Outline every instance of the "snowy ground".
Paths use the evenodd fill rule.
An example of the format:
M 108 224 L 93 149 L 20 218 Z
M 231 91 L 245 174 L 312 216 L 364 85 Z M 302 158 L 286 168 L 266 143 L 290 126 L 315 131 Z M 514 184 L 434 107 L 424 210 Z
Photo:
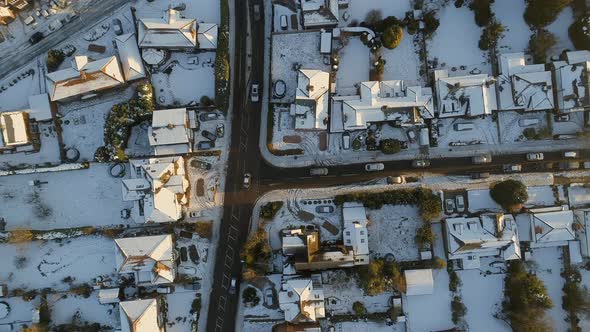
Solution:
M 567 192 L 569 201 L 569 205 L 573 208 L 578 207 L 584 207 L 590 205 L 590 188 L 588 188 L 583 184 L 573 184 L 567 188 Z
M 396 48 L 392 50 L 382 47 L 379 51 L 381 55 L 386 62 L 384 67 L 383 80 L 406 80 L 410 82 L 418 82 L 419 78 L 419 74 L 420 62 L 417 53 L 417 49 L 414 44 L 414 36 L 409 35 L 405 29 L 404 32 L 404 36 L 400 44 Z
M 523 136 L 523 131 L 527 128 L 533 128 L 537 130 L 547 127 L 547 117 L 545 112 L 527 112 L 523 114 L 515 111 L 502 111 L 498 113 L 498 127 L 500 135 L 500 142 L 503 144 L 523 141 L 528 140 Z M 527 126 L 521 126 L 520 120 L 524 120 L 525 119 L 538 119 L 538 124 Z
M 341 9 L 339 15 L 341 18 L 339 26 L 344 27 L 348 26 L 351 22 L 355 21 L 358 23 L 365 21 L 367 14 L 372 10 L 378 10 L 381 14 L 383 19 L 389 16 L 394 16 L 401 20 L 405 17 L 405 13 L 412 10 L 411 4 L 411 0 L 349 0 L 348 8 Z M 343 19 L 344 15 L 349 18 L 347 20 Z M 346 16 L 345 13 L 349 13 Z
M 496 0 L 492 5 L 492 10 L 495 14 L 495 16 L 505 28 L 504 37 L 499 42 L 499 53 L 521 52 L 525 51 L 528 46 L 531 33 L 530 28 L 526 23 L 523 18 L 525 7 L 525 0 Z
M 28 97 L 40 93 L 44 86 L 39 82 L 40 78 L 40 71 L 35 62 L 11 74 L 1 78 L 0 83 L 0 88 L 4 87 L 6 90 L 0 92 L 0 112 L 9 111 L 15 111 L 28 108 Z M 34 73 L 23 78 L 19 78 L 29 70 L 33 70 Z
M 97 296 L 98 292 L 94 292 L 87 298 L 72 294 L 52 294 L 48 296 L 48 302 L 51 308 L 51 313 L 52 323 L 57 325 L 64 324 L 69 324 L 75 322 L 82 326 L 86 322 L 90 324 L 95 323 L 99 323 L 102 325 L 114 327 L 119 326 L 119 319 L 120 319 L 118 306 L 114 304 L 110 304 L 104 305 L 100 304 Z
M 590 290 L 590 270 L 580 267 L 579 270 L 581 274 L 582 278 L 582 280 L 580 286 L 585 288 L 587 291 Z M 590 317 L 582 315 L 581 315 L 580 319 L 581 319 L 579 326 L 581 327 L 582 331 L 586 331 L 590 330 Z
M 469 190 L 467 193 L 467 198 L 468 206 L 467 204 L 468 211 L 472 213 L 487 212 L 500 212 L 503 210 L 491 197 L 489 189 L 481 189 L 479 190 Z
M 566 49 L 571 50 L 575 50 L 574 46 L 569 38 L 568 29 L 574 21 L 573 11 L 571 6 L 566 6 L 562 11 L 554 22 L 548 26 L 547 25 L 547 30 L 554 34 L 557 39 L 557 43 L 553 48 L 549 50 L 548 54 L 548 58 L 557 57 Z
M 1 216 L 7 221 L 7 229 L 23 228 L 42 229 L 69 228 L 79 226 L 98 226 L 118 224 L 127 222 L 121 219 L 120 213 L 122 209 L 130 208 L 130 202 L 122 202 L 121 179 L 111 177 L 108 171 L 110 164 L 91 164 L 90 169 L 40 174 L 20 175 L 0 177 L 0 203 L 3 207 Z M 41 184 L 37 186 L 30 186 L 28 181 L 40 180 Z M 50 216 L 39 212 L 46 207 L 50 209 Z
M 23 168 L 29 168 L 35 166 L 57 165 L 61 163 L 58 135 L 52 122 L 39 123 L 39 132 L 41 144 L 39 152 L 29 153 L 0 154 L 0 170 L 7 170 L 12 167 Z
M 304 153 L 320 157 L 321 156 L 327 156 L 330 150 L 320 151 L 319 146 L 320 137 L 321 133 L 325 133 L 325 131 L 309 131 L 295 130 L 295 121 L 294 117 L 290 115 L 289 109 L 281 106 L 276 106 L 274 109 L 274 115 L 273 119 L 274 123 L 273 130 L 273 148 L 279 150 L 302 148 Z M 298 136 L 302 141 L 299 143 L 292 143 L 291 139 Z
M 552 125 L 553 135 L 573 135 L 584 132 L 586 129 L 584 126 L 584 112 L 573 112 L 569 114 L 569 121 L 559 122 L 552 120 Z
M 194 104 L 199 102 L 202 96 L 206 96 L 213 100 L 215 96 L 214 85 L 214 74 L 215 52 L 205 52 L 188 56 L 190 55 L 182 53 L 172 53 L 168 62 L 160 67 L 158 71 L 152 74 L 152 85 L 153 83 L 157 103 L 163 106 L 173 106 Z M 187 62 L 196 60 L 193 59 L 199 59 L 195 65 Z
M 492 117 L 487 117 L 482 119 L 480 118 L 466 120 L 461 118 L 450 118 L 440 119 L 438 123 L 442 125 L 441 134 L 438 138 L 438 147 L 449 147 L 451 143 L 459 143 L 474 144 L 477 142 L 482 142 L 479 144 L 492 145 L 498 144 L 498 128 L 497 123 L 493 121 Z M 459 131 L 455 130 L 454 124 L 469 123 L 474 125 L 474 130 Z
M 165 295 L 168 305 L 166 331 L 171 332 L 178 332 L 191 331 L 191 327 L 193 318 L 189 311 L 192 303 L 195 298 L 196 292 L 189 290 L 185 290 L 178 286 L 174 293 Z
M 282 99 L 271 97 L 271 102 L 276 102 L 289 103 L 294 101 L 297 83 L 297 71 L 293 69 L 293 65 L 300 64 L 302 69 L 313 69 L 329 71 L 329 56 L 326 60 L 319 52 L 320 38 L 320 32 L 303 32 L 305 33 L 272 34 L 271 77 L 272 84 L 278 80 L 283 80 L 286 85 L 286 94 Z
M 48 287 L 55 291 L 66 290 L 70 288 L 69 284 L 62 282 L 64 278 L 70 276 L 75 278 L 74 284 L 91 283 L 93 279 L 99 276 L 113 277 L 116 271 L 115 262 L 115 246 L 113 240 L 99 236 L 86 236 L 60 241 L 38 241 L 19 244 L 0 244 L 0 262 L 3 266 L 11 268 L 0 270 L 0 279 L 7 284 L 9 289 L 22 288 L 26 290 L 43 288 Z M 25 257 L 24 264 L 16 261 L 21 257 Z
M 376 210 L 368 210 L 368 218 L 370 222 L 368 226 L 369 240 L 369 249 L 373 257 L 382 257 L 388 254 L 393 254 L 396 261 L 412 261 L 419 260 L 419 249 L 416 245 L 415 238 L 417 230 L 423 223 L 418 213 L 417 208 L 413 206 L 395 205 L 385 205 L 382 209 Z
M 370 63 L 370 52 L 368 47 L 362 43 L 359 36 L 349 35 L 347 36 L 342 36 L 343 44 L 339 52 L 339 69 L 336 75 L 336 89 L 337 95 L 354 95 L 358 94 L 357 87 L 360 82 L 367 81 L 369 80 Z
M 280 322 L 284 321 L 284 313 L 278 308 L 278 291 L 280 293 L 282 276 L 281 274 L 274 274 L 255 280 L 251 285 L 245 282 L 241 285 L 240 289 L 238 321 L 243 320 L 244 325 L 243 332 L 250 329 L 245 327 L 256 321 L 271 321 Z M 250 287 L 256 288 L 260 302 L 255 306 L 245 306 L 242 297 L 243 291 Z M 270 303 L 270 299 L 263 295 L 266 292 L 272 292 L 272 303 Z M 237 330 L 243 330 L 240 325 Z M 264 331 L 267 329 L 263 329 L 259 331 Z
M 399 332 L 406 331 L 405 325 L 404 323 L 400 323 L 390 326 L 383 322 L 379 322 L 365 321 L 354 322 L 350 321 L 351 322 L 344 322 L 332 324 L 326 324 L 333 327 L 338 331 L 342 331 L 369 332 L 385 332 L 383 331 L 392 332 Z
M 562 247 L 550 247 L 548 248 L 542 248 L 534 249 L 532 253 L 532 260 L 536 263 L 531 269 L 543 282 L 553 303 L 554 307 L 547 311 L 547 317 L 550 321 L 555 331 L 568 331 L 569 324 L 563 320 L 568 316 L 562 307 L 563 288 L 565 281 L 560 274 L 563 270 L 563 266 Z
M 335 315 L 345 315 L 354 314 L 352 307 L 353 303 L 358 301 L 364 304 L 368 313 L 382 313 L 387 311 L 389 307 L 389 300 L 393 293 L 387 292 L 374 296 L 367 296 L 359 286 L 354 274 L 346 270 L 322 271 L 322 278 L 325 300 L 326 312 Z

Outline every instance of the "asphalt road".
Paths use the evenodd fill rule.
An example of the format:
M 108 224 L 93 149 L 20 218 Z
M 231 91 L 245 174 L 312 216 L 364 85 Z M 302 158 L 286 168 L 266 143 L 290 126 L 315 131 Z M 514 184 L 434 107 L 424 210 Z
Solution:
M 14 70 L 23 66 L 28 63 L 41 54 L 45 53 L 52 48 L 64 41 L 94 25 L 105 18 L 105 13 L 111 13 L 123 5 L 129 2 L 125 0 L 92 0 L 84 9 L 78 13 L 78 18 L 73 19 L 70 23 L 65 24 L 61 29 L 48 35 L 42 40 L 33 46 L 27 41 L 18 47 L 12 49 L 9 54 L 3 54 L 0 58 L 0 77 L 3 77 Z

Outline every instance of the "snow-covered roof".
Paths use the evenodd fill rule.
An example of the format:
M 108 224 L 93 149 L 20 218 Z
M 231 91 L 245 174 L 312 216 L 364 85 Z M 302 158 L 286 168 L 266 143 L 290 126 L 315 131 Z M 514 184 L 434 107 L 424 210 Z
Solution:
M 497 109 L 496 102 L 496 90 L 493 78 L 485 74 L 463 76 L 449 77 L 447 70 L 436 70 L 434 74 L 437 100 L 438 118 L 457 117 L 471 117 L 491 115 L 493 110 Z
M 154 111 L 152 117 L 152 125 L 148 130 L 148 137 L 150 144 L 155 150 L 155 155 L 163 155 L 172 150 L 176 154 L 185 154 L 191 152 L 191 145 L 189 137 L 188 124 L 188 117 L 186 108 L 177 108 L 179 109 L 158 110 Z
M 356 261 L 362 264 L 369 264 L 369 259 L 368 236 L 366 211 L 364 207 L 361 203 L 353 202 L 345 202 L 342 208 L 343 222 L 344 226 L 343 235 L 343 241 L 345 246 L 352 247 L 353 253 Z
M 344 224 L 350 224 L 356 222 L 362 223 L 361 224 L 366 226 L 367 217 L 365 208 L 363 204 L 358 202 L 343 202 L 342 212 Z
M 124 75 L 127 81 L 143 78 L 145 77 L 145 71 L 139 49 L 136 42 L 134 33 L 128 33 L 116 37 L 115 40 Z
M 301 6 L 303 18 L 303 24 L 306 28 L 326 26 L 336 26 L 339 20 L 338 5 L 338 0 L 301 0 Z
M 51 107 L 48 94 L 44 92 L 43 94 L 33 95 L 28 97 L 29 108 L 27 111 L 31 117 L 38 121 L 44 121 L 51 120 L 52 116 Z
M 14 13 L 10 8 L 3 6 L 0 5 L 0 18 L 9 18 L 13 19 L 16 17 Z
M 20 111 L 18 112 L 4 112 L 0 113 L 0 130 L 2 133 L 0 143 L 0 147 L 6 146 L 11 147 L 9 146 L 25 145 L 31 142 L 29 131 L 28 113 Z
M 312 275 L 311 278 L 295 278 L 282 281 L 282 289 L 279 294 L 279 307 L 285 314 L 285 321 L 298 323 L 307 322 L 313 322 L 325 317 L 324 295 L 321 283 L 321 275 Z
M 217 49 L 218 30 L 218 26 L 216 24 L 208 23 L 198 23 L 198 33 L 197 37 L 199 49 Z
M 120 289 L 118 288 L 107 288 L 105 289 L 100 289 L 98 293 L 98 299 L 100 304 L 105 304 L 116 303 L 120 302 L 119 297 Z
M 447 218 L 445 221 L 445 227 L 447 246 L 447 255 L 449 259 L 464 259 L 468 258 L 472 261 L 478 261 L 479 257 L 492 256 L 500 256 L 503 260 L 521 259 L 517 225 L 512 215 L 506 214 L 484 214 L 479 217 L 468 217 Z
M 158 318 L 159 314 L 158 304 L 156 299 L 147 299 L 143 300 L 125 301 L 119 303 L 120 309 L 121 331 L 124 332 L 161 332 L 164 330 L 159 326 L 159 322 Z
M 145 62 L 150 65 L 155 65 L 153 66 L 160 64 L 165 60 L 166 56 L 166 51 L 164 50 L 152 48 L 143 48 L 141 51 L 142 57 Z
M 547 211 L 549 209 L 531 209 L 529 214 L 530 218 L 532 234 L 536 244 L 541 245 L 546 244 L 551 246 L 553 242 L 557 245 L 566 245 L 565 241 L 575 240 L 575 235 L 572 227 L 574 220 L 572 210 L 564 210 L 560 208 Z
M 590 257 L 590 209 L 575 209 L 574 214 L 576 220 L 582 227 L 576 231 L 576 237 L 580 242 L 581 248 L 581 252 L 584 257 Z
M 589 82 L 590 68 L 590 51 L 585 50 L 581 51 L 567 52 L 565 61 L 557 61 L 553 63 L 556 87 L 556 100 L 558 108 L 561 112 L 583 111 L 585 107 L 590 106 L 590 86 Z
M 125 81 L 116 57 L 113 56 L 94 61 L 92 61 L 86 56 L 76 56 L 72 62 L 72 68 L 65 69 L 46 74 L 47 88 L 52 101 L 58 101 L 73 97 L 91 93 L 110 88 L 123 84 Z
M 430 119 L 434 117 L 434 113 L 431 89 L 418 86 L 406 86 L 406 82 L 401 80 L 391 80 L 389 81 L 369 81 L 360 83 L 360 95 L 352 96 L 333 97 L 333 104 L 341 104 L 332 108 L 332 114 L 339 113 L 336 117 L 342 121 L 339 125 L 345 130 L 363 130 L 369 127 L 370 123 L 397 120 L 406 125 L 411 124 L 423 123 L 423 119 Z
M 499 103 L 500 101 L 499 109 L 504 110 L 524 109 L 526 111 L 548 110 L 554 108 L 554 98 L 552 84 L 552 76 L 550 71 L 546 71 L 544 64 L 526 65 L 525 56 L 523 52 L 500 54 L 498 58 L 500 73 L 497 79 L 498 85 Z
M 434 283 L 433 278 L 432 269 L 419 269 L 415 270 L 408 270 L 404 271 L 405 278 L 407 287 L 406 294 L 407 296 L 420 295 L 426 295 L 433 294 L 434 290 Z
M 291 105 L 291 113 L 295 118 L 295 129 L 327 129 L 328 107 L 329 96 L 328 92 L 330 83 L 329 73 L 321 70 L 305 69 L 300 69 L 298 73 L 295 103 Z
M 165 12 L 164 18 L 140 18 L 138 25 L 138 43 L 139 47 L 164 48 L 192 48 L 197 47 L 197 24 L 196 19 L 190 19 L 182 18 L 180 12 L 170 9 Z
M 176 275 L 173 250 L 174 246 L 171 234 L 130 238 L 115 239 L 116 247 L 116 265 L 118 273 L 136 273 L 137 284 L 153 284 L 172 283 Z

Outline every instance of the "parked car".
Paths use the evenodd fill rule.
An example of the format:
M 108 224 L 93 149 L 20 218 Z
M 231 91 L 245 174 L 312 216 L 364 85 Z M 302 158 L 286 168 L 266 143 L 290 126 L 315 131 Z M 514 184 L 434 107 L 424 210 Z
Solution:
M 525 119 L 520 119 L 518 122 L 520 127 L 526 127 L 536 125 L 541 121 L 537 118 L 523 118 Z
M 461 213 L 465 211 L 465 203 L 463 195 L 460 195 L 455 197 L 456 208 L 459 213 Z
M 224 136 L 224 124 L 222 123 L 218 124 L 217 123 L 216 129 L 216 133 L 217 137 L 221 137 L 220 138 Z
M 348 150 L 350 147 L 350 133 L 348 132 L 344 132 L 342 135 L 342 143 L 343 149 Z
M 403 176 L 388 176 L 387 179 L 386 178 L 388 184 L 401 184 L 405 182 L 405 180 Z
M 365 169 L 367 172 L 371 172 L 380 171 L 384 170 L 384 164 L 382 163 L 370 163 L 365 165 Z
M 481 155 L 473 156 L 472 159 L 473 164 L 483 164 L 490 163 L 492 162 L 492 158 L 491 154 L 483 154 L 485 155 Z
M 445 200 L 445 209 L 447 214 L 450 214 L 454 212 L 455 208 L 455 203 L 453 199 L 450 198 Z
M 219 118 L 219 114 L 215 112 L 208 112 L 204 113 L 201 113 L 199 116 L 200 121 L 206 122 L 207 121 L 217 120 Z
M 326 168 L 314 168 L 310 169 L 310 175 L 313 176 L 324 176 L 328 174 L 328 169 Z
M 472 179 L 485 179 L 490 177 L 490 173 L 486 172 L 482 172 L 478 173 L 472 173 L 471 176 Z
M 251 100 L 253 103 L 257 103 L 259 100 L 259 86 L 257 83 L 253 83 L 251 87 Z
M 39 32 L 36 32 L 29 38 L 29 42 L 33 45 L 37 43 L 43 39 L 44 37 L 43 33 Z
M 542 161 L 544 158 L 544 154 L 542 153 L 529 153 L 526 155 L 526 159 L 529 161 Z
M 280 24 L 281 30 L 286 30 L 288 28 L 287 17 L 286 15 L 281 15 L 280 18 Z
M 160 294 L 168 294 L 173 293 L 175 289 L 174 285 L 168 285 L 166 286 L 159 286 L 157 289 L 157 293 Z
M 267 306 L 272 306 L 273 304 L 273 289 L 271 288 L 267 288 L 264 293 L 265 295 L 265 302 Z
M 232 294 L 232 295 L 236 293 L 237 287 L 237 279 L 233 277 L 230 283 L 229 293 Z
M 517 172 L 521 172 L 522 170 L 522 165 L 518 164 L 507 164 L 503 166 L 503 171 L 509 173 Z
M 117 18 L 114 18 L 111 23 L 113 30 L 116 35 L 120 35 L 123 34 L 123 30 L 121 21 Z
M 563 162 L 559 164 L 560 169 L 568 170 L 579 169 L 580 167 L 580 163 L 575 161 L 569 161 L 567 162 Z
M 35 18 L 33 16 L 29 16 L 25 18 L 23 22 L 25 25 L 29 25 L 35 22 Z
M 334 211 L 334 207 L 329 205 L 318 205 L 320 206 L 316 206 L 315 211 L 318 213 L 333 213 Z
M 471 123 L 456 123 L 452 126 L 454 126 L 455 131 L 465 131 L 472 130 L 474 129 L 474 125 Z
M 191 160 L 191 165 L 195 164 L 194 165 L 194 166 L 200 169 L 206 170 L 210 170 L 212 167 L 212 165 L 210 163 L 196 159 L 195 158 L 192 162 Z
M 570 120 L 570 118 L 569 114 L 558 114 L 557 116 L 556 114 L 554 118 L 556 122 L 566 122 Z
M 200 141 L 199 143 L 198 141 L 197 148 L 200 150 L 207 150 L 211 149 L 215 147 L 215 142 L 213 141 Z
M 408 130 L 406 136 L 407 134 L 408 139 L 410 143 L 415 143 L 416 141 L 416 135 L 415 131 L 411 130 Z
M 566 158 L 570 159 L 574 159 L 578 157 L 578 153 L 575 151 L 567 151 L 563 153 L 563 157 Z
M 244 175 L 243 182 L 243 187 L 248 190 L 251 184 L 251 174 L 249 173 L 245 173 Z
M 214 134 L 206 130 L 203 130 L 201 133 L 203 137 L 209 139 L 209 140 L 214 141 L 217 139 L 217 136 Z
M 424 168 L 429 167 L 431 163 L 430 160 L 413 160 L 412 163 L 412 167 L 417 168 Z

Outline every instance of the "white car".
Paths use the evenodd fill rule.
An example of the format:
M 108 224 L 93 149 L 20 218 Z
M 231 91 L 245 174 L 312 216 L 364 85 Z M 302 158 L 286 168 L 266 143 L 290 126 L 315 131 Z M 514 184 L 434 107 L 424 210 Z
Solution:
M 564 152 L 563 156 L 565 157 L 563 158 L 576 158 L 578 157 L 578 153 L 575 151 L 566 151 L 568 152 Z
M 246 190 L 247 189 L 250 187 L 251 183 L 251 175 L 250 173 L 246 173 L 245 175 L 244 173 L 243 186 Z
M 253 103 L 257 103 L 259 100 L 259 85 L 255 83 L 256 84 L 252 84 L 251 89 L 251 100 Z
M 526 155 L 526 159 L 529 161 L 542 161 L 544 158 L 544 154 L 542 153 L 529 153 Z
M 382 163 L 371 163 L 365 165 L 365 169 L 367 172 L 371 172 L 380 171 L 384 170 L 384 164 Z
M 465 211 L 465 204 L 464 197 L 461 195 L 457 196 L 456 196 L 455 200 L 456 204 L 456 207 L 457 211 L 461 213 Z

